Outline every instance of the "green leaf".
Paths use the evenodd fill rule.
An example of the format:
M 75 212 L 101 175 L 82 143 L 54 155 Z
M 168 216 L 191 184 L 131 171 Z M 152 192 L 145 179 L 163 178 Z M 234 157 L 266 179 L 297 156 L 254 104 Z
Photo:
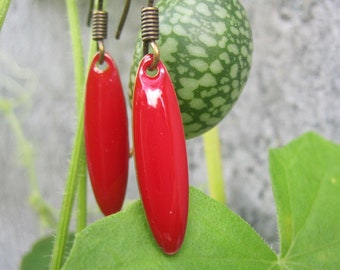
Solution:
M 186 237 L 180 252 L 173 256 L 164 255 L 153 239 L 144 215 L 142 206 L 139 201 L 133 204 L 125 211 L 102 219 L 86 228 L 76 236 L 74 247 L 63 269 L 125 269 L 207 269 L 268 269 L 277 259 L 275 253 L 268 247 L 254 230 L 243 220 L 223 205 L 217 202 L 200 192 L 192 188 L 190 194 L 189 220 L 187 230 Z
M 270 166 L 274 195 L 277 207 L 279 228 L 281 243 L 281 253 L 278 257 L 247 223 L 223 205 L 192 188 L 190 192 L 190 202 L 189 219 L 186 237 L 180 252 L 173 256 L 164 255 L 155 242 L 146 221 L 141 203 L 137 201 L 124 212 L 104 218 L 88 227 L 77 235 L 74 246 L 64 266 L 64 270 L 89 269 L 251 269 L 270 270 L 287 269 L 291 270 L 304 269 L 340 269 L 340 206 L 340 146 L 328 141 L 313 133 L 308 133 L 284 147 L 270 151 Z
M 33 246 L 31 251 L 24 256 L 21 263 L 21 270 L 48 270 L 49 268 L 54 239 L 56 239 L 52 236 L 48 236 L 38 240 Z M 68 254 L 72 246 L 74 239 L 74 234 L 70 234 L 67 241 L 66 248 Z
M 340 269 L 340 235 L 339 231 L 340 227 L 340 146 L 326 140 L 314 133 L 307 133 L 283 148 L 270 151 L 270 165 L 273 182 L 273 190 L 277 206 L 279 229 L 281 241 L 281 251 L 279 263 L 285 269 Z

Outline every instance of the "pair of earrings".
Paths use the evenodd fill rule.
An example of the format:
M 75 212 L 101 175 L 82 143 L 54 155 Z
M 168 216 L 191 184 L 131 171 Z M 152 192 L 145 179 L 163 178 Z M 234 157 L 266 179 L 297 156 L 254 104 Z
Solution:
M 188 170 L 184 130 L 177 99 L 171 79 L 166 68 L 160 59 L 160 54 L 156 41 L 159 35 L 158 9 L 153 6 L 153 1 L 149 1 L 148 6 L 142 9 L 142 37 L 144 48 L 144 55 L 139 65 L 135 82 L 132 106 L 133 143 L 135 164 L 139 189 L 148 222 L 155 239 L 166 254 L 173 254 L 177 252 L 183 241 L 186 228 L 188 212 Z M 94 38 L 98 45 L 98 51 L 92 61 L 88 75 L 85 104 L 85 137 L 86 151 L 89 173 L 94 193 L 98 204 L 104 215 L 115 213 L 121 209 L 125 195 L 128 174 L 129 150 L 128 125 L 126 108 L 123 90 L 115 62 L 105 51 L 103 40 L 106 38 L 107 29 L 108 13 L 103 10 L 103 1 L 99 1 L 98 10 L 93 13 L 93 24 Z M 151 45 L 154 54 L 148 52 Z

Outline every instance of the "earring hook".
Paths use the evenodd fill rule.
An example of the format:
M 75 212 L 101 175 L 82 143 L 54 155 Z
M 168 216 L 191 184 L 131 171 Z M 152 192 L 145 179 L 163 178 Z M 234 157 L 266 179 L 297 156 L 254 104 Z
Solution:
M 148 0 L 148 7 L 143 7 L 141 11 L 141 35 L 143 43 L 143 53 L 144 55 L 148 54 L 149 50 L 149 46 L 151 46 L 153 50 L 153 61 L 149 68 L 150 71 L 157 69 L 158 62 L 160 61 L 160 52 L 158 47 L 155 41 L 159 39 L 159 12 L 158 8 L 153 6 L 154 0 Z
M 90 4 L 87 20 L 87 26 L 91 27 L 92 16 L 93 18 L 93 12 L 94 8 L 95 0 L 90 0 Z M 98 3 L 98 10 L 103 10 L 103 0 L 99 0 Z
M 96 10 L 94 10 L 95 1 L 91 0 L 90 4 L 90 8 L 88 20 L 88 24 L 92 19 L 92 39 L 97 42 L 97 50 L 99 53 L 99 63 L 103 65 L 105 50 L 104 41 L 107 37 L 108 19 L 108 12 L 106 12 L 103 8 L 103 1 L 105 0 L 98 0 L 97 2 L 98 4 Z
M 90 27 L 91 25 L 92 15 L 94 8 L 94 0 L 90 0 L 90 6 L 87 19 L 87 26 Z
M 131 5 L 131 0 L 126 0 L 125 3 L 121 18 L 119 22 L 119 23 L 115 36 L 116 39 L 119 39 L 120 37 L 127 18 L 128 13 Z M 90 0 L 90 5 L 87 20 L 87 24 L 90 28 L 93 15 L 94 5 L 95 0 Z M 98 5 L 98 10 L 102 10 L 103 8 L 103 0 L 99 0 Z
M 154 3 L 154 0 L 148 0 L 148 7 L 153 7 Z
M 131 3 L 131 0 L 126 0 L 125 3 L 122 15 L 116 32 L 115 38 L 118 39 L 119 39 L 123 28 L 128 14 Z

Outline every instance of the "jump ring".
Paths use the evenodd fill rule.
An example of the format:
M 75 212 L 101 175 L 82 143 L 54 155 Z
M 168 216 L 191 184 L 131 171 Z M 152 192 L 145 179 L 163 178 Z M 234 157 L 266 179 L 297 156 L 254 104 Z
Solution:
M 155 42 L 156 41 L 152 41 L 151 40 L 150 45 L 153 51 L 153 61 L 150 66 L 149 69 L 151 71 L 155 70 L 156 69 L 158 64 L 160 60 L 160 52 L 159 48 Z
M 103 64 L 104 60 L 104 56 L 105 52 L 104 42 L 101 40 L 97 42 L 99 54 L 99 64 Z

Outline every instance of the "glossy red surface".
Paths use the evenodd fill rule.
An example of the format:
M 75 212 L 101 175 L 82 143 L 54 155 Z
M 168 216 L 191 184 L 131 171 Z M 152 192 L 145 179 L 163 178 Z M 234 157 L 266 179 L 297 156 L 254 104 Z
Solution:
M 108 54 L 105 54 L 105 65 L 98 66 L 99 53 L 93 59 L 88 75 L 86 89 L 85 112 L 85 140 L 88 168 L 92 186 L 97 202 L 104 215 L 108 215 L 116 212 L 120 210 L 124 200 L 127 182 L 129 153 L 128 130 L 126 106 L 121 83 L 118 71 L 114 62 Z
M 149 76 L 146 72 L 152 61 L 152 55 L 146 55 L 141 62 L 137 74 L 133 100 L 133 134 L 134 140 L 135 162 L 139 187 L 143 204 L 150 227 L 156 240 L 166 254 L 175 254 L 181 246 L 184 239 L 187 221 L 188 209 L 188 173 L 186 147 L 183 127 L 178 103 L 171 79 L 163 63 L 159 62 L 157 76 Z

